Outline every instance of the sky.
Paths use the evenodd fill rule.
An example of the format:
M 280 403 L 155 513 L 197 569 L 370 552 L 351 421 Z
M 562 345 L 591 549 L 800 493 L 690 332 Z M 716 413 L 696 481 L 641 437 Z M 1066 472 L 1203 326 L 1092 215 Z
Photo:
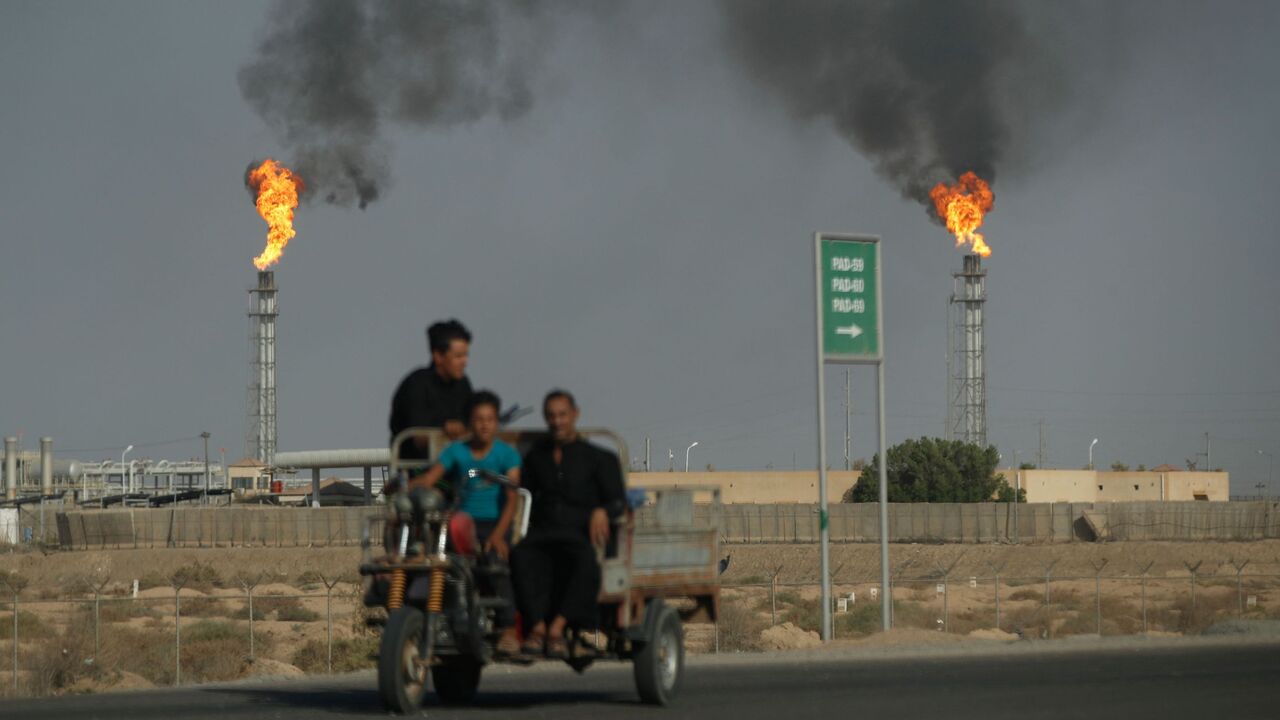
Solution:
M 422 330 L 435 318 L 458 317 L 475 332 L 470 378 L 510 402 L 534 407 L 551 386 L 577 394 L 586 424 L 617 428 L 641 463 L 648 437 L 654 469 L 680 468 L 692 442 L 690 469 L 812 468 L 817 461 L 812 236 L 818 230 L 874 234 L 882 237 L 887 441 L 943 434 L 946 414 L 945 305 L 963 254 L 918 203 L 906 199 L 826 117 L 800 117 L 733 56 L 718 3 L 636 2 L 589 13 L 552 13 L 525 112 L 440 125 L 388 123 L 381 130 L 390 181 L 366 210 L 309 201 L 297 212 L 297 234 L 278 267 L 279 450 L 372 447 L 386 442 L 389 398 L 402 375 L 428 360 Z M 1059 63 L 1069 91 L 1036 112 L 1002 164 L 985 230 L 990 246 L 986 327 L 990 438 L 1008 461 L 1036 461 L 1042 420 L 1048 466 L 1081 468 L 1096 436 L 1095 465 L 1183 463 L 1211 444 L 1212 464 L 1231 472 L 1233 494 L 1255 494 L 1280 443 L 1276 188 L 1280 186 L 1279 4 L 1239 2 L 1079 3 L 1070 16 L 1028 2 L 1036 39 Z M 236 76 L 256 57 L 271 11 L 263 4 L 239 2 L 0 3 L 0 433 L 55 438 L 55 452 L 84 460 L 113 458 L 132 443 L 137 457 L 195 458 L 202 430 L 232 459 L 244 455 L 249 371 L 248 295 L 266 230 L 241 182 L 248 162 L 270 155 L 288 162 L 291 145 L 243 96 Z M 874 369 L 852 367 L 852 456 L 869 458 L 876 449 Z M 829 464 L 843 466 L 844 367 L 826 369 Z

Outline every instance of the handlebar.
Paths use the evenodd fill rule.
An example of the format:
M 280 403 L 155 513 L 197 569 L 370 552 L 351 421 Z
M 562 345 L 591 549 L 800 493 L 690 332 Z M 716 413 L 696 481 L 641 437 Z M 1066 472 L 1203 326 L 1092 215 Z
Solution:
M 495 483 L 514 491 L 521 496 L 521 515 L 519 523 L 520 537 L 524 537 L 527 533 L 531 515 L 532 495 L 530 491 L 521 487 L 507 476 L 489 470 L 473 468 L 468 471 L 468 477 L 474 479 L 478 478 L 488 482 Z

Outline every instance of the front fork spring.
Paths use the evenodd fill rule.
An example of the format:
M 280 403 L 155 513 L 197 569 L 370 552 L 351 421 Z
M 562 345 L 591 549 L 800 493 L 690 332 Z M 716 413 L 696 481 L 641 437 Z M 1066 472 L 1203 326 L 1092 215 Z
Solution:
M 428 611 L 440 613 L 443 609 L 445 586 L 445 569 L 442 567 L 436 567 L 431 570 L 429 597 L 428 602 Z
M 407 581 L 404 569 L 397 569 L 392 571 L 389 583 L 387 602 L 387 607 L 388 611 L 394 611 L 400 609 L 403 605 Z

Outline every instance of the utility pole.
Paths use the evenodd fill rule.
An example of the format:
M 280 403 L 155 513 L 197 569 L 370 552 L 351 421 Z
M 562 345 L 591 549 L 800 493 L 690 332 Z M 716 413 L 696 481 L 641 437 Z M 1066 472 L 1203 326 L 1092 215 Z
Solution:
M 1042 417 L 1038 422 L 1039 434 L 1039 447 L 1037 457 L 1037 465 L 1038 469 L 1045 469 L 1045 457 L 1046 453 L 1045 436 L 1045 422 Z
M 651 472 L 650 461 L 650 457 L 651 445 L 650 438 L 646 435 L 645 442 L 645 453 L 644 468 L 645 472 Z
M 204 431 L 200 435 L 204 442 L 204 493 L 206 501 L 210 486 L 210 476 L 209 455 L 208 442 L 211 436 L 210 432 Z
M 1196 457 L 1205 457 L 1205 464 L 1203 471 L 1212 472 L 1210 435 L 1207 431 L 1204 435 L 1206 446 L 1206 450 L 1203 452 L 1199 452 L 1195 453 Z
M 851 459 L 850 455 L 851 447 L 851 404 L 850 381 L 850 370 L 846 368 L 845 375 L 845 409 L 846 429 L 844 443 L 844 451 L 845 471 L 851 470 Z

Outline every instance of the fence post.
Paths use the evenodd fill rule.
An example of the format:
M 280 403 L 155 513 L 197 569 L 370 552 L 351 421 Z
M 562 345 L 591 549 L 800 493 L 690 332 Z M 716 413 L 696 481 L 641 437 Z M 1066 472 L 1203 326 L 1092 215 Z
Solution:
M 175 676 L 174 687 L 179 686 L 181 682 L 181 661 L 180 657 L 181 641 L 180 624 L 181 620 L 180 607 L 180 591 L 189 579 L 180 569 L 170 579 L 171 585 L 174 589 L 175 597 Z
M 771 577 L 770 586 L 771 618 L 771 626 L 776 626 L 777 622 L 776 617 L 776 594 L 777 580 L 784 565 L 779 565 Z
M 843 567 L 845 563 L 841 563 L 834 571 L 830 573 L 828 587 L 834 587 L 836 575 L 838 574 Z M 832 618 L 831 627 L 831 639 L 835 639 L 836 635 L 835 630 L 836 626 L 835 613 L 834 614 L 835 607 L 831 608 L 830 617 Z M 831 599 L 832 603 L 835 603 L 836 599 L 833 592 Z
M 27 584 L 27 579 L 15 573 L 0 574 L 0 583 L 8 589 L 12 596 L 13 625 L 12 646 L 12 677 L 13 691 L 16 698 L 19 688 L 19 645 L 20 641 L 19 628 L 19 595 Z
M 1000 630 L 1001 626 L 1000 599 L 1000 573 L 1008 560 L 997 565 L 989 561 L 987 563 L 992 570 L 994 575 L 994 592 L 995 614 L 995 626 L 996 630 Z
M 1047 608 L 1051 602 L 1051 570 L 1059 561 L 1055 560 L 1045 565 L 1045 599 L 1044 603 Z
M 12 607 L 13 611 L 12 660 L 13 690 L 16 698 L 19 688 L 18 674 L 19 646 L 19 610 L 18 593 L 15 589 L 13 596 Z
M 939 564 L 936 566 L 942 576 L 943 582 L 943 633 L 949 632 L 949 575 L 958 564 L 966 552 L 962 551 L 950 565 L 944 568 Z
M 1243 615 L 1244 611 L 1244 602 L 1242 590 L 1242 573 L 1244 568 L 1249 564 L 1249 560 L 1244 561 L 1244 563 L 1237 565 L 1233 558 L 1229 561 L 1237 571 L 1237 588 L 1238 610 L 1238 615 Z
M 253 592 L 257 585 L 261 580 L 261 573 L 257 573 L 252 575 L 245 573 L 240 573 L 237 578 L 238 582 L 245 591 L 247 596 L 249 647 L 249 659 L 251 663 L 256 659 L 255 650 L 254 625 L 253 596 Z
M 321 575 L 321 579 L 326 588 L 326 631 L 327 653 L 327 672 L 331 675 L 333 671 L 332 664 L 332 629 L 331 596 L 332 590 L 339 580 L 336 578 L 330 580 L 325 575 Z
M 1146 599 L 1146 588 L 1148 575 L 1150 568 L 1154 565 L 1154 561 L 1149 561 L 1146 566 L 1141 569 L 1141 599 L 1142 621 L 1142 626 L 1144 635 L 1148 632 Z
M 1203 560 L 1198 561 L 1193 565 L 1184 560 L 1183 562 L 1190 574 L 1190 588 L 1191 608 L 1193 615 L 1196 610 L 1196 598 L 1195 594 L 1196 582 L 1196 577 L 1198 569 L 1202 564 Z
M 100 667 L 99 663 L 100 651 L 100 597 L 106 586 L 110 581 L 109 577 L 101 577 L 100 575 L 92 585 L 94 594 L 94 649 L 93 662 L 96 667 Z
M 1108 559 L 1103 558 L 1099 564 L 1090 559 L 1090 564 L 1095 568 L 1095 608 L 1097 635 L 1102 636 L 1101 611 L 1100 578 L 1101 571 L 1109 563 Z

